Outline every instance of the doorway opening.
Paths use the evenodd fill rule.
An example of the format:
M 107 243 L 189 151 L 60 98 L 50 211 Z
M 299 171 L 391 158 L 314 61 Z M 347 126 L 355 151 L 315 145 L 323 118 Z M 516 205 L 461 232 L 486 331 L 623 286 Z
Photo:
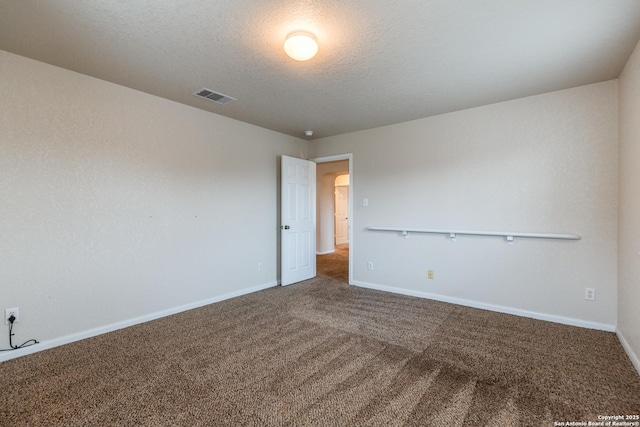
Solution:
M 341 155 L 312 159 L 316 164 L 316 219 L 316 257 L 317 275 L 330 277 L 341 282 L 352 283 L 353 236 L 352 229 L 353 214 L 352 189 L 353 184 L 352 163 L 352 154 Z

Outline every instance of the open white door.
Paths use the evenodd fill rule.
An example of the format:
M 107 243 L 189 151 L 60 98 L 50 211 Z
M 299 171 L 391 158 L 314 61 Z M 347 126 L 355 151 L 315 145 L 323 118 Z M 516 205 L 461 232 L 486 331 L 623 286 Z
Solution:
M 299 282 L 316 276 L 316 182 L 316 164 L 310 161 L 290 157 L 282 155 L 281 170 L 281 282 L 283 286 Z

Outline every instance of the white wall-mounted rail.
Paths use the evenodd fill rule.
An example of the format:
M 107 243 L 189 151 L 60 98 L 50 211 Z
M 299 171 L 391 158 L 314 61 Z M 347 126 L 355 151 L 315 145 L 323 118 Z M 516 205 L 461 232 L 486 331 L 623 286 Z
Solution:
M 409 233 L 423 233 L 448 235 L 450 238 L 455 239 L 457 235 L 488 236 L 493 237 L 505 237 L 507 241 L 512 242 L 516 237 L 521 238 L 557 239 L 566 240 L 580 240 L 581 236 L 573 234 L 532 233 L 514 232 L 488 231 L 449 230 L 433 229 L 417 229 L 409 228 L 387 227 L 375 227 L 371 226 L 366 229 L 370 231 L 383 231 L 400 232 L 405 238 L 408 237 Z

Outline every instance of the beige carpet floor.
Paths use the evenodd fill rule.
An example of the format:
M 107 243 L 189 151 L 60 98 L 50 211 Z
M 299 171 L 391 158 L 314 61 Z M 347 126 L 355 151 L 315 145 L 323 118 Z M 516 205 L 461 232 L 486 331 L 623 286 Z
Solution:
M 567 326 L 354 287 L 322 274 L 315 279 L 287 287 L 277 287 L 9 361 L 0 364 L 0 426 L 284 426 L 554 426 L 554 422 L 597 421 L 598 415 L 640 414 L 640 380 L 614 334 Z
M 341 245 L 336 247 L 334 253 L 316 256 L 317 264 L 317 275 L 331 277 L 341 282 L 348 283 L 349 271 L 348 272 L 349 249 L 349 245 Z

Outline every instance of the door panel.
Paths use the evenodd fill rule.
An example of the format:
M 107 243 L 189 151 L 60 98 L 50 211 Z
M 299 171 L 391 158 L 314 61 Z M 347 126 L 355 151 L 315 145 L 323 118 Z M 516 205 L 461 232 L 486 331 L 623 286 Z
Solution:
M 349 213 L 349 186 L 337 186 L 335 189 L 335 244 L 337 245 L 349 243 L 349 223 L 348 219 Z
M 309 161 L 286 156 L 282 156 L 281 226 L 281 285 L 287 285 L 312 278 L 316 276 L 315 249 L 315 230 L 316 226 L 315 209 L 315 184 L 315 163 Z

